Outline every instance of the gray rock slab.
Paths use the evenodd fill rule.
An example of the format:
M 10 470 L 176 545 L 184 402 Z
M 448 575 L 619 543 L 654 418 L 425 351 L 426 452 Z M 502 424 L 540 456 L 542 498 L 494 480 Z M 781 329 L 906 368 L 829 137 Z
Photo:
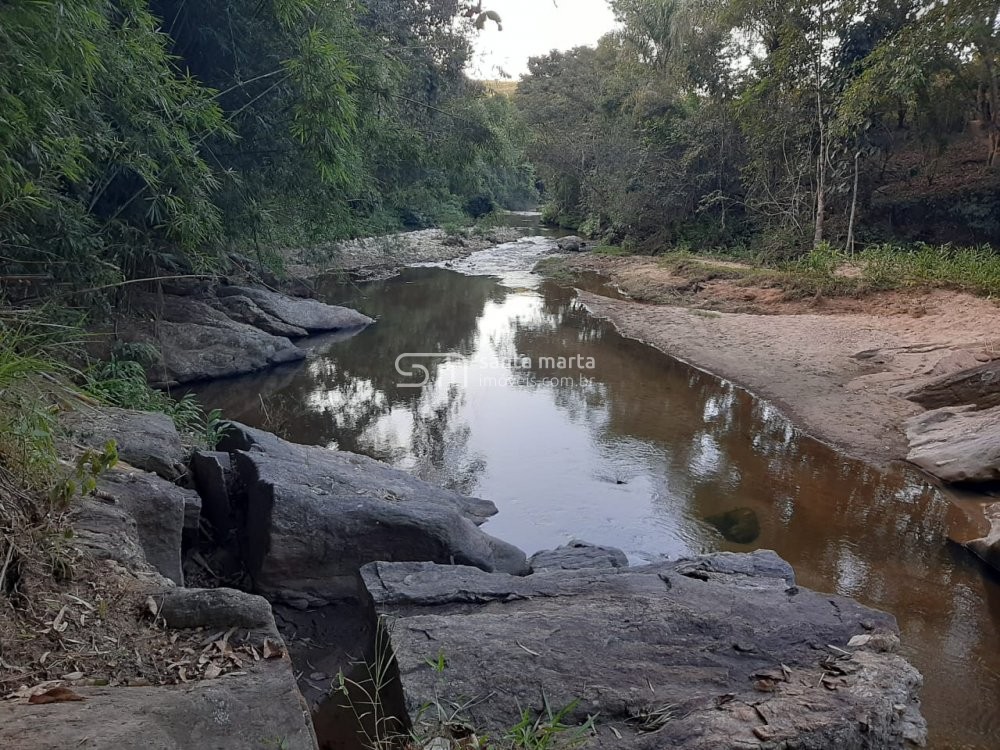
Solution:
M 907 394 L 907 398 L 929 409 L 970 404 L 983 408 L 1000 406 L 1000 359 L 954 373 L 949 373 L 920 385 Z
M 244 560 L 259 592 L 286 601 L 300 600 L 313 606 L 356 593 L 360 566 L 375 560 L 416 560 L 464 564 L 521 575 L 528 572 L 526 557 L 520 550 L 481 531 L 477 526 L 497 511 L 494 504 L 437 487 L 367 457 L 316 447 L 292 444 L 261 431 L 235 424 L 220 447 L 233 452 L 234 466 L 245 492 L 242 501 Z
M 270 603 L 263 597 L 228 588 L 201 589 L 189 588 L 177 588 L 161 592 L 155 596 L 158 603 L 158 613 L 163 619 L 167 627 L 177 629 L 205 628 L 219 630 L 238 629 L 241 636 L 247 631 L 256 636 L 269 637 L 280 640 Z
M 978 410 L 971 406 L 939 408 L 919 415 L 904 423 L 910 447 L 908 460 L 933 475 L 948 483 L 988 483 L 1000 480 L 1000 407 Z
M 579 541 L 575 541 L 552 550 L 541 551 L 529 557 L 529 564 L 533 572 L 545 570 L 568 570 L 602 568 L 622 568 L 628 566 L 628 559 L 624 552 L 617 548 L 601 546 Z
M 139 540 L 146 559 L 160 574 L 182 586 L 184 581 L 181 563 L 182 542 L 187 510 L 198 496 L 192 491 L 183 489 L 152 474 L 114 470 L 104 475 L 98 482 L 98 490 L 104 499 L 112 501 L 134 519 Z
M 258 371 L 274 365 L 303 359 L 307 355 L 287 338 L 270 334 L 250 325 L 234 321 L 223 312 L 205 301 L 189 297 L 144 295 L 135 302 L 144 312 L 142 317 L 129 320 L 123 326 L 121 334 L 124 339 L 152 344 L 160 354 L 159 360 L 148 368 L 149 380 L 156 385 L 169 385 L 231 376 Z
M 334 331 L 345 329 L 362 328 L 373 323 L 373 319 L 349 308 L 325 304 L 316 300 L 290 297 L 286 295 L 259 288 L 228 286 L 223 286 L 216 291 L 220 300 L 226 297 L 239 296 L 252 300 L 261 310 L 286 324 L 310 332 Z
M 122 461 L 138 469 L 155 473 L 166 479 L 175 480 L 183 474 L 188 451 L 183 445 L 179 434 L 172 420 L 164 414 L 123 409 L 102 406 L 98 407 L 81 407 L 62 416 L 62 422 L 73 442 L 98 451 L 103 450 L 107 442 L 112 440 L 116 443 L 119 457 Z
M 482 735 L 501 736 L 528 713 L 572 706 L 563 722 L 581 724 L 596 715 L 596 734 L 586 736 L 581 747 L 648 750 L 786 747 L 813 749 L 905 748 L 924 742 L 926 727 L 919 711 L 920 674 L 884 644 L 897 644 L 895 619 L 850 600 L 797 588 L 788 565 L 768 551 L 747 555 L 720 555 L 635 568 L 544 572 L 522 577 L 423 563 L 372 563 L 361 571 L 377 612 L 384 616 L 399 669 L 408 713 L 423 736 L 439 736 L 441 707 L 459 706 L 461 718 Z M 872 634 L 865 649 L 849 646 L 853 636 Z
M 243 675 L 227 675 L 218 679 L 168 687 L 72 688 L 85 700 L 39 705 L 8 701 L 0 703 L 0 746 L 14 750 L 45 750 L 77 748 L 84 750 L 245 750 L 271 748 L 286 750 L 317 750 L 318 746 L 307 708 L 297 688 L 290 662 L 276 659 L 251 668 Z
M 233 295 L 229 296 L 221 295 L 219 299 L 219 307 L 226 315 L 235 321 L 253 326 L 273 335 L 292 338 L 305 336 L 309 333 L 306 329 L 291 325 L 261 309 L 252 299 L 243 295 Z

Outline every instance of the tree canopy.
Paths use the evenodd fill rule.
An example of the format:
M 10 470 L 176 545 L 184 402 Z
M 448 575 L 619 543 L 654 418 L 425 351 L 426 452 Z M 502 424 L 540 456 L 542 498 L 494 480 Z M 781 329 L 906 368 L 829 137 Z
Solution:
M 58 280 L 87 281 L 135 278 L 165 270 L 210 268 L 231 247 L 315 242 L 433 224 L 460 218 L 469 204 L 525 207 L 535 200 L 534 176 L 521 148 L 518 119 L 508 98 L 491 94 L 463 73 L 477 27 L 495 19 L 483 9 L 457 0 L 268 0 L 253 3 L 219 0 L 16 0 L 0 4 L 0 256 L 11 273 L 49 273 Z
M 884 234 L 945 235 L 940 238 L 983 241 L 1000 238 L 995 164 L 1000 135 L 998 71 L 1000 4 L 975 0 L 805 0 L 779 4 L 764 0 L 613 0 L 621 28 L 602 39 L 597 50 L 581 49 L 534 59 L 516 99 L 532 133 L 530 153 L 548 190 L 550 217 L 616 241 L 627 239 L 652 248 L 679 241 L 701 244 L 743 243 L 791 253 L 827 241 L 852 248 L 859 234 L 872 239 Z

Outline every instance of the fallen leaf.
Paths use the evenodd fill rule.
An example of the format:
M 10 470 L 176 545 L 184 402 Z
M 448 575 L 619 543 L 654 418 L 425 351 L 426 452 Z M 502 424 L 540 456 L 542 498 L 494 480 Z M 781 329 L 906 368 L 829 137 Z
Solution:
M 62 676 L 62 679 L 72 681 L 83 679 L 84 675 L 82 672 L 77 671 L 75 672 L 69 673 Z
M 265 639 L 263 645 L 262 650 L 264 658 L 268 660 L 272 659 L 281 658 L 284 656 L 284 648 L 279 644 L 269 639 Z
M 55 687 L 43 693 L 31 696 L 27 701 L 31 704 L 45 704 L 65 702 L 80 701 L 86 700 L 83 697 L 66 687 Z
M 215 679 L 221 675 L 222 671 L 220 667 L 215 664 L 209 664 L 204 673 L 204 678 L 208 680 Z

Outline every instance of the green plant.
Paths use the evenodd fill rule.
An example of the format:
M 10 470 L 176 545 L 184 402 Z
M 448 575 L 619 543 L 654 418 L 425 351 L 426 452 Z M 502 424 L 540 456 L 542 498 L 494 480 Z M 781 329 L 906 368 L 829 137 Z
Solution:
M 55 486 L 52 496 L 58 507 L 65 507 L 78 492 L 83 496 L 89 495 L 96 490 L 98 478 L 117 464 L 119 457 L 115 441 L 108 441 L 101 451 L 90 449 L 83 451 L 76 459 L 73 472 Z
M 435 660 L 427 659 L 425 661 L 433 670 L 439 674 L 442 674 L 446 668 L 447 664 L 446 658 L 443 649 L 440 649 Z
M 71 393 L 64 380 L 68 368 L 55 360 L 48 348 L 48 339 L 23 325 L 12 326 L 0 321 L 0 478 L 5 478 L 11 483 L 43 488 L 48 482 L 57 463 L 55 435 L 59 402 Z
M 551 750 L 555 748 L 573 748 L 582 745 L 593 733 L 596 717 L 590 715 L 582 725 L 571 725 L 563 722 L 576 710 L 578 702 L 573 702 L 559 710 L 553 710 L 546 697 L 543 693 L 543 710 L 537 713 L 527 710 L 523 712 L 520 722 L 513 727 L 504 739 L 516 750 Z
M 1000 295 L 1000 255 L 989 245 L 972 247 L 934 246 L 922 243 L 909 246 L 900 246 L 889 244 L 873 245 L 861 252 L 857 260 L 861 267 L 862 277 L 876 289 L 887 289 L 917 285 L 940 286 L 963 290 L 985 296 Z
M 187 394 L 176 400 L 167 394 L 149 386 L 142 361 L 122 357 L 151 357 L 150 348 L 117 348 L 111 359 L 95 363 L 84 374 L 84 389 L 104 404 L 133 410 L 161 412 L 170 416 L 179 431 L 189 436 L 197 443 L 209 448 L 214 448 L 226 434 L 229 428 L 219 409 L 205 412 L 194 394 Z
M 337 675 L 335 688 L 343 697 L 354 716 L 359 738 L 367 750 L 393 750 L 405 736 L 400 721 L 385 705 L 385 693 L 394 678 L 396 666 L 391 644 L 392 621 L 384 616 L 379 618 L 376 628 L 375 642 L 371 661 L 354 663 L 355 676 L 346 676 L 342 669 Z

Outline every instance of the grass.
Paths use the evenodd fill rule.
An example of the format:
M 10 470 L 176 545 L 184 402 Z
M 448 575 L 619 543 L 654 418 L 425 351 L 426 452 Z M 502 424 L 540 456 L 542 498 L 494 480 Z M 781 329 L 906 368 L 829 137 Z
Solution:
M 219 443 L 226 430 L 220 410 L 205 411 L 192 393 L 177 399 L 148 385 L 145 366 L 157 360 L 159 353 L 151 345 L 118 343 L 109 359 L 95 362 L 80 375 L 81 388 L 103 404 L 138 411 L 160 412 L 170 416 L 178 430 L 196 444 L 212 449 Z
M 871 245 L 852 256 L 824 244 L 791 260 L 774 260 L 762 255 L 749 254 L 745 248 L 735 248 L 732 252 L 718 248 L 695 252 L 686 245 L 656 256 L 662 266 L 694 285 L 719 280 L 727 280 L 742 284 L 783 289 L 785 298 L 861 296 L 873 292 L 912 288 L 940 288 L 957 290 L 985 297 L 1000 297 L 1000 254 L 990 245 L 966 247 L 917 243 L 910 245 L 888 244 Z M 574 276 L 572 265 L 559 257 L 540 261 L 535 270 L 558 281 L 571 282 Z M 595 255 L 619 257 L 630 254 L 627 249 L 620 246 L 600 246 L 593 251 Z
M 467 716 L 468 710 L 490 698 L 473 698 L 461 703 L 452 703 L 438 697 L 420 709 L 409 732 L 403 731 L 406 721 L 394 712 L 390 697 L 394 687 L 398 689 L 398 670 L 391 642 L 393 619 L 381 616 L 376 629 L 376 637 L 370 661 L 352 663 L 352 676 L 339 672 L 334 685 L 345 701 L 345 706 L 352 714 L 359 742 L 369 750 L 422 750 L 427 747 L 446 747 L 464 750 L 571 750 L 583 744 L 594 733 L 595 717 L 589 717 L 582 725 L 569 722 L 577 707 L 576 701 L 560 709 L 553 709 L 544 693 L 542 711 L 524 710 L 516 724 L 496 739 L 478 732 Z M 434 658 L 425 659 L 425 666 L 434 672 L 442 691 L 447 682 L 448 658 L 442 649 Z M 405 710 L 401 705 L 395 707 L 396 712 Z
M 924 244 L 911 246 L 875 245 L 865 249 L 857 258 L 863 279 L 876 288 L 887 289 L 914 286 L 930 286 L 956 289 L 987 297 L 1000 296 L 1000 255 L 989 245 L 974 247 L 935 246 Z
M 962 248 L 949 245 L 937 246 L 922 244 L 903 246 L 885 244 L 871 246 L 852 257 L 824 245 L 793 260 L 769 264 L 760 262 L 738 266 L 722 265 L 713 261 L 728 260 L 724 254 L 702 255 L 684 251 L 671 252 L 659 257 L 665 267 L 695 284 L 722 279 L 750 285 L 781 288 L 788 299 L 816 296 L 861 296 L 867 293 L 907 288 L 948 288 L 987 297 L 1000 297 L 1000 255 L 989 246 Z

